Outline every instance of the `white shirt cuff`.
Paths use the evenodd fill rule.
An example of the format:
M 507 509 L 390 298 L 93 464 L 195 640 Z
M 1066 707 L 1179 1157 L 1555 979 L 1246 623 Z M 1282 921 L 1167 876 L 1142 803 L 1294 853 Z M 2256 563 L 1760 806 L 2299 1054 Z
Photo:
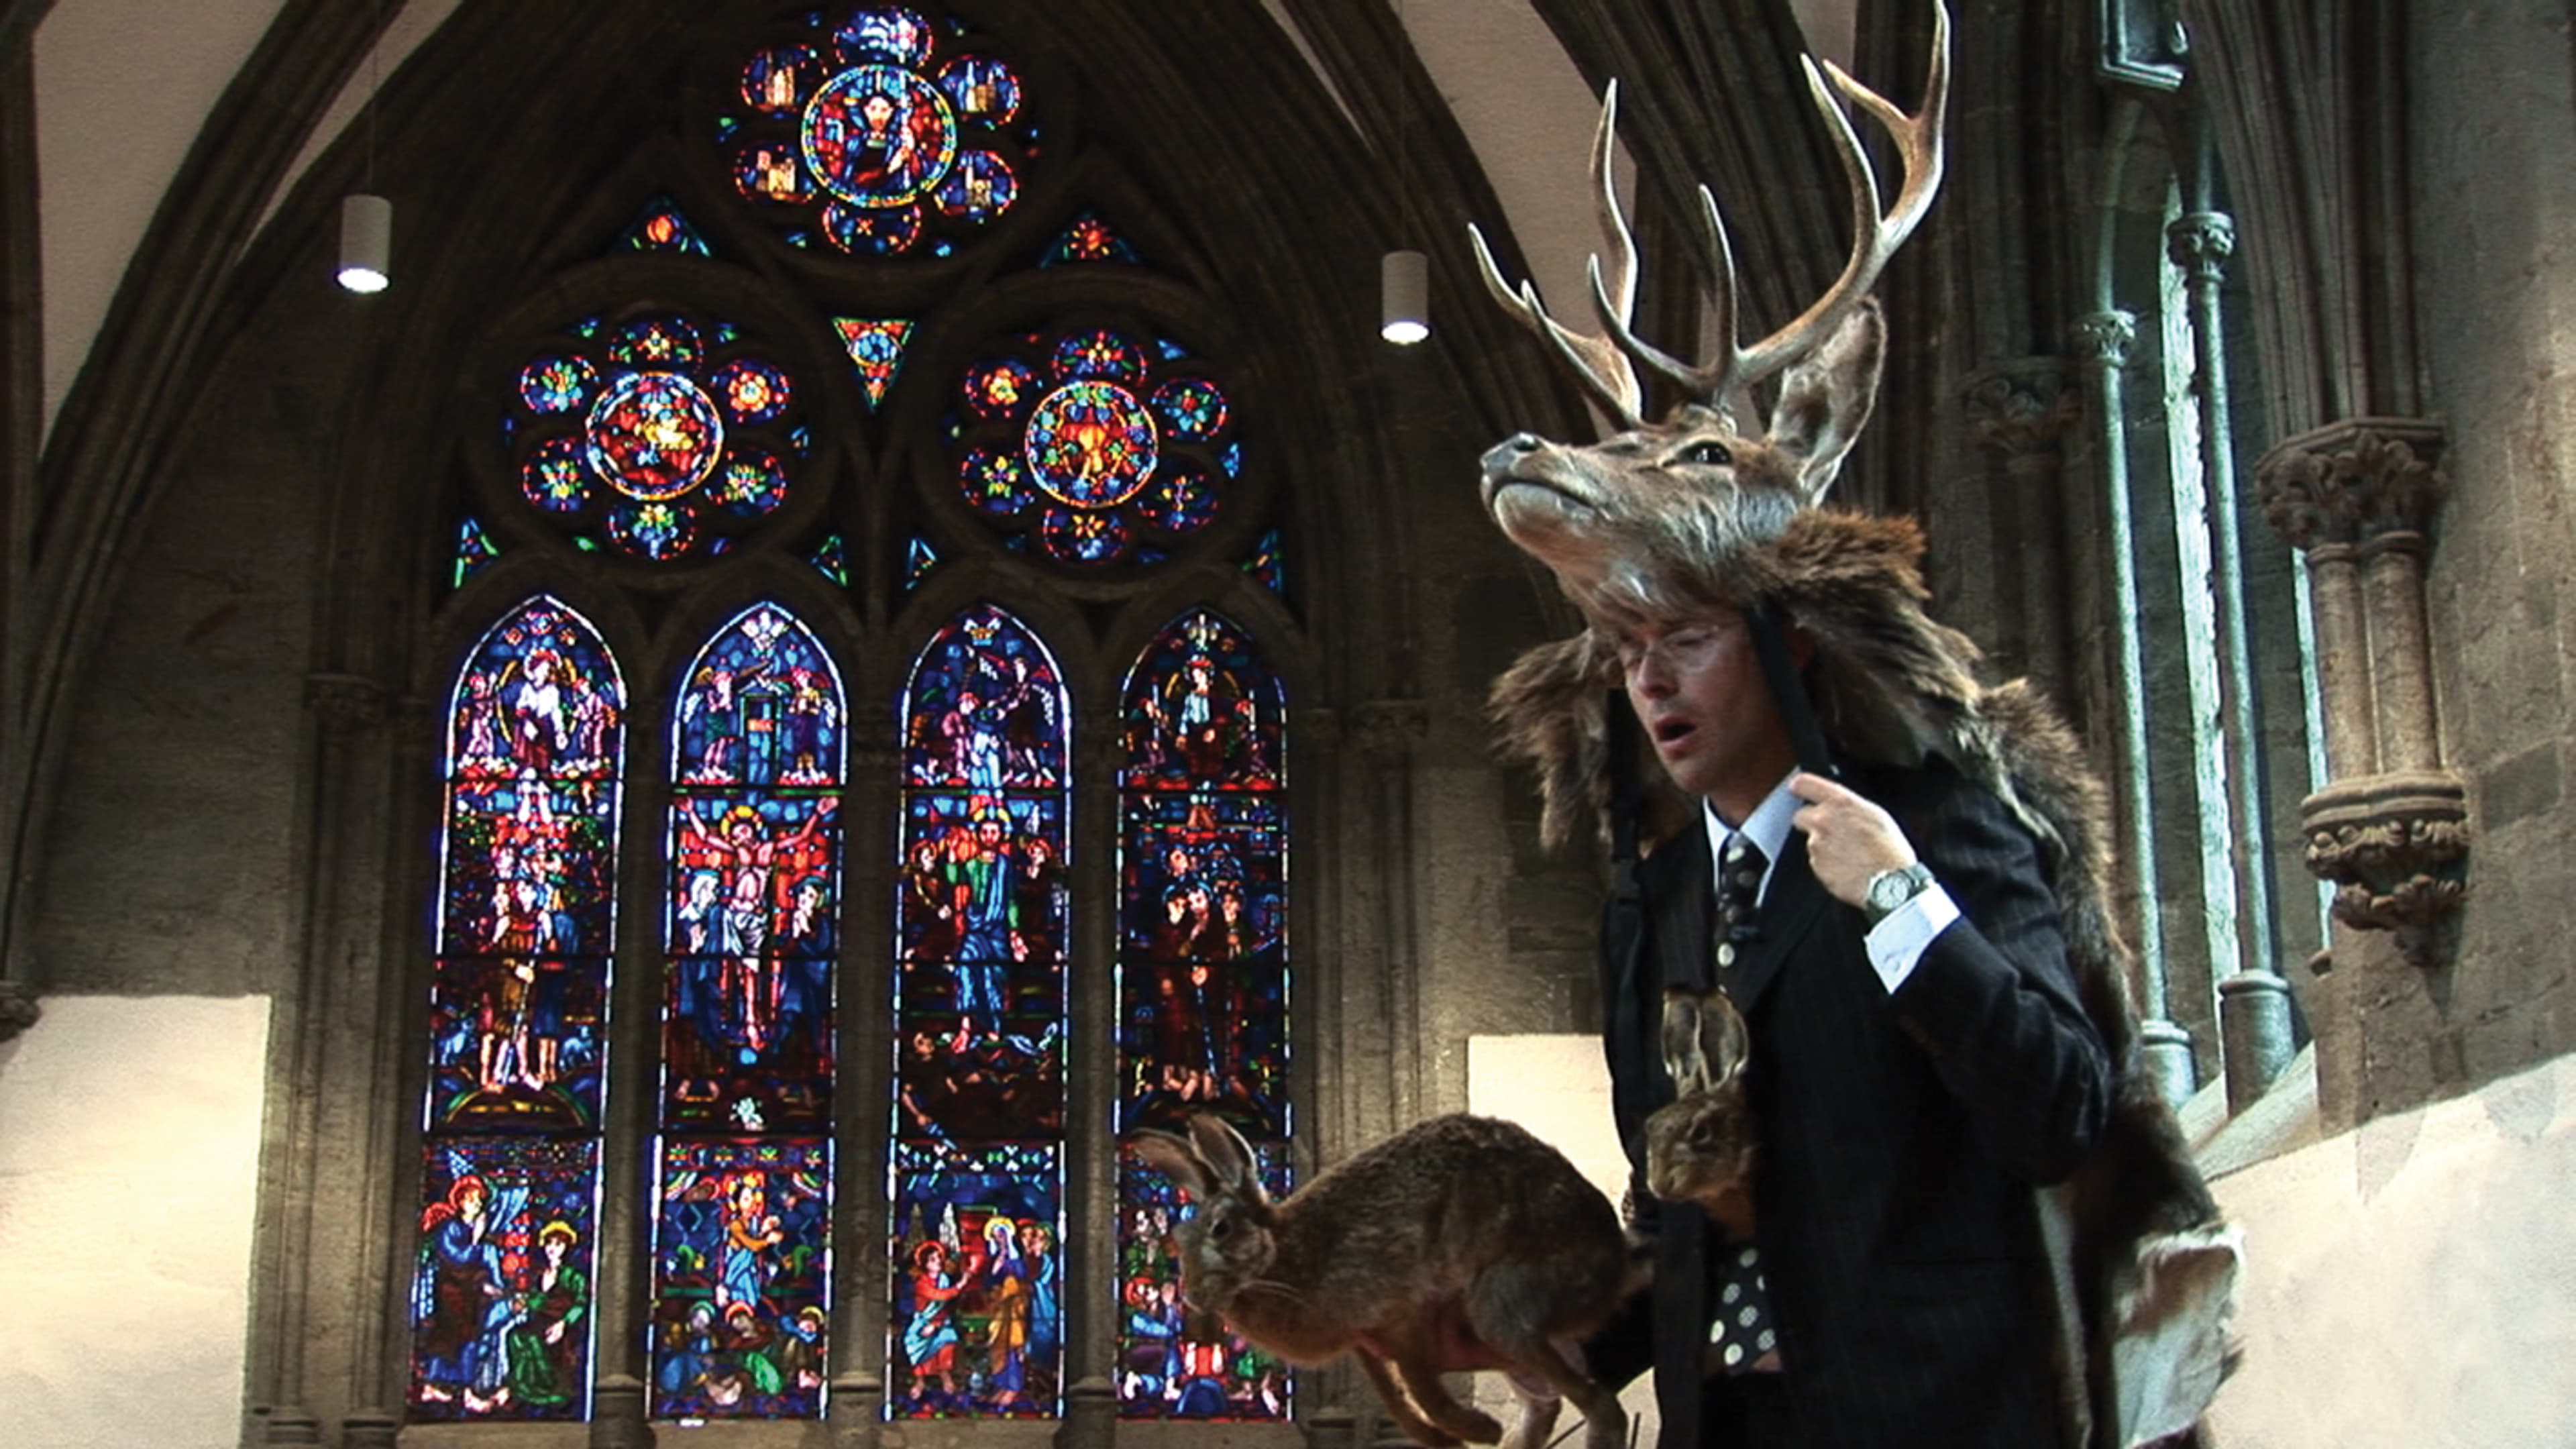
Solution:
M 1960 916 L 1957 907 L 1937 881 L 1900 906 L 1866 934 L 1864 945 L 1872 965 L 1889 993 L 1894 993 L 1909 976 L 1932 941 Z

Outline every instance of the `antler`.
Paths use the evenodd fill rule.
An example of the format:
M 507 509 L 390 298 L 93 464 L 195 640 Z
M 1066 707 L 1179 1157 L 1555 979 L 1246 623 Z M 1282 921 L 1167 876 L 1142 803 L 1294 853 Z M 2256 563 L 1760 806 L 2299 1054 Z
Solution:
M 1737 342 L 1735 269 L 1729 236 L 1715 199 L 1705 184 L 1697 189 L 1716 287 L 1711 300 L 1711 329 L 1723 342 L 1720 354 L 1703 365 L 1689 365 L 1638 338 L 1631 325 L 1636 290 L 1634 245 L 1611 188 L 1607 168 L 1616 99 L 1615 81 L 1607 94 L 1594 163 L 1605 234 L 1612 240 L 1613 262 L 1607 280 L 1597 253 L 1587 267 L 1594 306 L 1607 337 L 1581 337 L 1546 316 L 1527 282 L 1516 297 L 1505 288 L 1480 235 L 1473 238 L 1489 291 L 1555 344 L 1595 393 L 1616 405 L 1626 426 L 1638 427 L 1638 386 L 1629 358 L 1677 385 L 1696 403 L 1729 415 L 1749 389 L 1810 353 L 1868 293 L 1895 252 L 1918 226 L 1937 192 L 1943 169 L 1943 127 L 1949 90 L 1950 17 L 1944 0 L 1935 0 L 1932 50 L 1922 110 L 1909 116 L 1833 63 L 1801 58 L 1810 89 L 1852 182 L 1854 249 L 1839 279 L 1796 319 L 1748 349 Z M 1877 179 L 1849 118 L 1826 89 L 1828 75 L 1835 89 L 1883 125 L 1899 150 L 1905 178 L 1893 205 L 1881 214 Z
M 1479 228 L 1470 223 L 1471 242 L 1488 292 L 1533 331 L 1550 342 L 1588 390 L 1612 412 L 1625 430 L 1642 427 L 1642 388 L 1615 336 L 1624 334 L 1636 300 L 1636 250 L 1616 196 L 1612 164 L 1618 85 L 1615 79 L 1607 87 L 1589 169 L 1601 226 L 1612 253 L 1612 282 L 1604 286 L 1598 253 L 1589 260 L 1594 297 L 1610 335 L 1592 336 L 1572 332 L 1545 313 L 1532 282 L 1524 280 L 1516 292 L 1505 281 Z

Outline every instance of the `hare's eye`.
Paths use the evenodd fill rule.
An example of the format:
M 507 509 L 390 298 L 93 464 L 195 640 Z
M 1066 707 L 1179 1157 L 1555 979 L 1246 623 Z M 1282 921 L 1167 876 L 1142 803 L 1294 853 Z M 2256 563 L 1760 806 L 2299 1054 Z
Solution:
M 1232 1227 L 1231 1219 L 1217 1218 L 1211 1221 L 1208 1228 L 1208 1238 L 1213 1241 L 1221 1241 L 1229 1235 Z
M 1681 460 L 1690 464 L 1702 466 L 1726 466 L 1732 463 L 1732 453 L 1726 445 L 1714 440 L 1703 439 L 1688 446 L 1681 455 Z

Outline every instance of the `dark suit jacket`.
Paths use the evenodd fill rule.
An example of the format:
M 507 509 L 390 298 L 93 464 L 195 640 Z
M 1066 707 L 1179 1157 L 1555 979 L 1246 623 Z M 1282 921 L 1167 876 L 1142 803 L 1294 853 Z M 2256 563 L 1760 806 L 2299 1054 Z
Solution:
M 1757 916 L 1761 938 L 1742 951 L 1729 988 L 1750 1029 L 1748 1084 L 1760 1138 L 1754 1168 L 1759 1240 L 1802 1442 L 1810 1446 L 2049 1446 L 2062 1439 L 2043 1254 L 2032 1189 L 2072 1173 L 2104 1122 L 2112 1089 L 2105 1050 L 2080 1006 L 2052 898 L 2031 840 L 2000 802 L 1936 762 L 1917 769 L 1856 773 L 1851 786 L 1889 810 L 1962 912 L 1891 997 L 1867 960 L 1861 914 L 1828 896 L 1808 865 L 1803 834 L 1792 832 Z M 1706 833 L 1693 827 L 1641 864 L 1642 930 L 1604 942 L 1605 1036 L 1619 1130 L 1640 1173 L 1635 1191 L 1644 1226 L 1655 1219 L 1642 1180 L 1644 1118 L 1673 1094 L 1658 1057 L 1659 996 L 1665 980 L 1704 979 L 1712 904 Z

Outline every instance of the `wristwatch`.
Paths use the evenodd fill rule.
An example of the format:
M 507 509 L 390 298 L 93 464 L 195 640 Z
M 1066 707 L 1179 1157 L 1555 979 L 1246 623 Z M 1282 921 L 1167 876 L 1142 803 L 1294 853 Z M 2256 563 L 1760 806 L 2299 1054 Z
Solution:
M 1871 877 L 1865 887 L 1862 912 L 1868 926 L 1874 928 L 1895 911 L 1930 887 L 1933 882 L 1929 868 L 1918 861 L 1906 866 L 1882 871 Z

